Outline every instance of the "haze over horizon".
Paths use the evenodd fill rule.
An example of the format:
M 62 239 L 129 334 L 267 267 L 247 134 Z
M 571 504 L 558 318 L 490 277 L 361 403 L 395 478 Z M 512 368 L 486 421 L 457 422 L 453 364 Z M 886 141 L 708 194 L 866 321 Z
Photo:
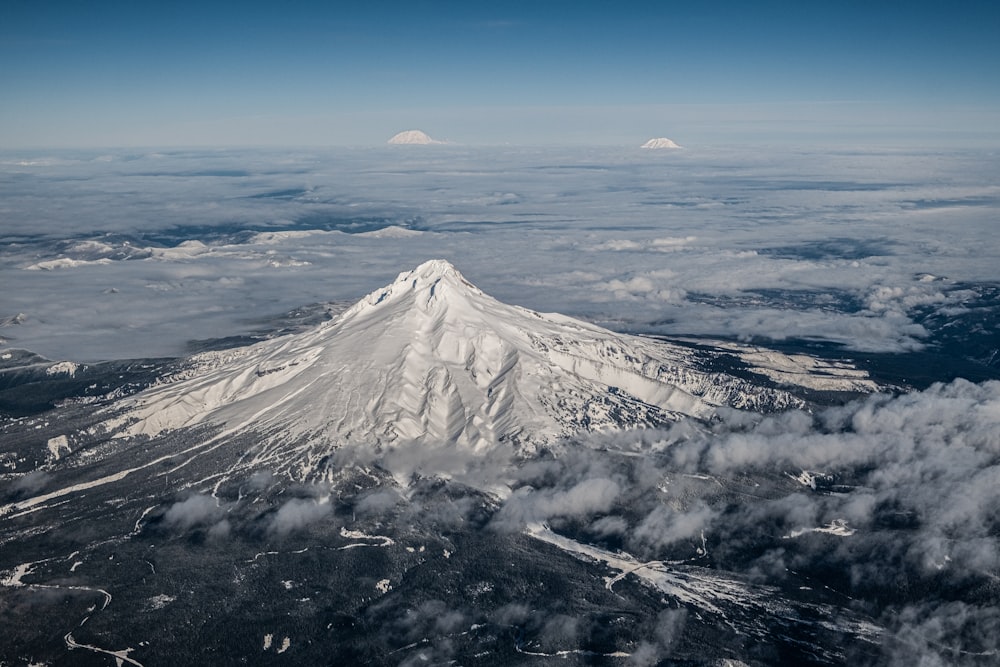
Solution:
M 382 145 L 396 132 L 417 127 L 435 138 L 463 144 L 596 144 L 637 146 L 652 137 L 667 136 L 684 145 L 731 143 L 833 143 L 921 146 L 994 146 L 1000 143 L 1000 91 L 994 74 L 1000 69 L 1000 9 L 987 2 L 932 3 L 850 3 L 837 5 L 716 2 L 695 7 L 678 3 L 515 2 L 501 6 L 448 2 L 419 5 L 388 1 L 347 7 L 307 1 L 280 5 L 178 2 L 167 5 L 10 0 L 0 8 L 0 149 L 136 146 L 203 146 Z

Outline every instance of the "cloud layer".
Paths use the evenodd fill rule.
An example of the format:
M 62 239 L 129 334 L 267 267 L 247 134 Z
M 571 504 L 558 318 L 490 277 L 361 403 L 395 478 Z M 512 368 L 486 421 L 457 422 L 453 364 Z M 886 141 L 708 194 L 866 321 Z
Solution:
M 4 327 L 3 338 L 49 356 L 82 360 L 178 354 L 184 341 L 246 333 L 268 318 L 309 303 L 356 299 L 427 258 L 446 257 L 486 292 L 508 302 L 597 320 L 614 328 L 670 334 L 835 341 L 857 350 L 911 351 L 929 344 L 929 333 L 914 314 L 973 306 L 959 282 L 997 281 L 998 252 L 990 241 L 999 200 L 995 162 L 977 152 L 950 153 L 693 150 L 667 156 L 614 149 L 533 151 L 448 149 L 439 154 L 408 154 L 380 149 L 330 152 L 51 153 L 0 156 L 5 222 L 0 268 L 6 290 L 0 320 L 23 313 L 16 326 Z
M 553 461 L 524 466 L 516 490 L 493 520 L 494 529 L 517 530 L 531 521 L 547 521 L 560 531 L 635 553 L 641 560 L 689 561 L 736 573 L 773 586 L 821 585 L 858 601 L 888 633 L 883 643 L 884 659 L 900 663 L 923 658 L 940 665 L 961 662 L 961 655 L 996 655 L 998 616 L 993 592 L 1000 566 L 1000 381 L 980 384 L 958 381 L 903 396 L 876 395 L 848 405 L 809 413 L 793 412 L 764 417 L 733 412 L 709 428 L 683 423 L 667 431 L 599 436 Z M 658 655 L 653 642 L 637 656 Z

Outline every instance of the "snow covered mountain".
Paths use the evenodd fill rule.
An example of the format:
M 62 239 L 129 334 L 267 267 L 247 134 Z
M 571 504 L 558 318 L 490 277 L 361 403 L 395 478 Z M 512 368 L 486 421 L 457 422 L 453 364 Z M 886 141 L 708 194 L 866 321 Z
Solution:
M 677 149 L 682 147 L 680 146 L 670 139 L 662 137 L 651 139 L 642 145 L 641 148 L 650 149 Z
M 388 140 L 387 144 L 398 145 L 420 145 L 439 144 L 444 142 L 432 139 L 429 135 L 419 130 L 406 130 L 398 133 Z
M 109 376 L 151 382 L 163 372 L 174 373 L 140 393 L 66 401 L 34 417 L 0 419 L 0 588 L 19 612 L 0 644 L 0 663 L 59 664 L 86 652 L 134 665 L 193 664 L 209 645 L 219 664 L 254 664 L 285 651 L 299 663 L 396 665 L 401 655 L 432 663 L 439 656 L 498 656 L 489 664 L 521 664 L 525 655 L 578 662 L 576 655 L 651 665 L 665 655 L 695 664 L 883 664 L 900 607 L 916 602 L 898 580 L 925 581 L 967 598 L 987 615 L 995 606 L 995 575 L 948 564 L 994 536 L 986 518 L 955 555 L 928 562 L 922 545 L 954 526 L 954 513 L 934 514 L 967 496 L 966 476 L 954 474 L 957 459 L 978 464 L 992 453 L 997 386 L 936 385 L 923 394 L 849 400 L 879 387 L 852 363 L 701 339 L 671 342 L 619 334 L 571 318 L 500 303 L 473 286 L 448 261 L 428 261 L 319 325 L 242 348 L 204 353 L 183 362 L 95 368 L 11 353 L 5 361 L 36 386 L 38 377 L 73 377 L 89 387 Z M 896 543 L 890 571 L 855 584 L 852 576 Z M 950 419 L 938 396 L 948 401 L 963 437 L 942 441 L 941 423 Z M 665 424 L 687 416 L 696 420 L 652 433 L 626 432 L 621 427 Z M 930 517 L 928 529 L 900 521 L 900 502 L 907 515 Z M 989 639 L 970 645 L 984 656 L 995 656 Z M 814 413 L 763 414 L 802 405 Z
M 298 451 L 298 474 L 308 474 L 313 464 L 343 444 L 361 444 L 388 447 L 411 443 L 446 444 L 471 451 L 485 451 L 504 443 L 518 453 L 529 453 L 542 444 L 577 432 L 667 423 L 685 416 L 709 418 L 717 405 L 768 411 L 802 404 L 788 393 L 719 373 L 700 370 L 692 349 L 643 338 L 621 335 L 562 315 L 538 313 L 496 301 L 471 284 L 448 262 L 434 259 L 400 275 L 393 283 L 370 294 L 336 318 L 307 331 L 236 350 L 204 353 L 173 379 L 132 398 L 119 435 L 149 435 L 200 424 L 219 424 L 229 433 L 268 432 L 267 447 Z

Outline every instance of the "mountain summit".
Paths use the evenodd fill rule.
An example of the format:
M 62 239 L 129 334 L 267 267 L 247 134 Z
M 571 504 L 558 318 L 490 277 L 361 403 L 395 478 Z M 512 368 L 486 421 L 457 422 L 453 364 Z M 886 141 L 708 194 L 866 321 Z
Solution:
M 524 454 L 547 442 L 582 431 L 666 423 L 687 416 L 706 418 L 721 404 L 763 410 L 800 404 L 793 396 L 725 375 L 699 370 L 695 354 L 689 348 L 619 334 L 557 314 L 543 314 L 496 301 L 471 284 L 446 260 L 432 260 L 399 275 L 394 282 L 369 294 L 333 320 L 306 331 L 235 350 L 199 354 L 177 378 L 131 398 L 126 435 L 149 435 L 199 424 L 218 424 L 227 436 L 250 431 L 269 434 L 260 446 L 276 456 L 281 447 L 295 450 L 293 476 L 307 476 L 316 462 L 345 444 L 385 447 L 415 443 L 442 444 L 479 452 L 502 444 Z
M 440 144 L 444 142 L 433 139 L 428 135 L 422 131 L 418 130 L 406 130 L 398 133 L 388 140 L 387 144 L 398 145 L 421 145 Z
M 680 146 L 670 139 L 663 137 L 651 139 L 642 145 L 641 148 L 650 149 L 678 149 L 682 147 Z

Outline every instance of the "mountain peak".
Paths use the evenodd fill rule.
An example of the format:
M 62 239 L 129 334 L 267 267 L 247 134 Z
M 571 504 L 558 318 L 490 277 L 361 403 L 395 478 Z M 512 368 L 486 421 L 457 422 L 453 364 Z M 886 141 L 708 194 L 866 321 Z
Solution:
M 446 303 L 455 306 L 460 302 L 478 298 L 489 299 L 485 294 L 471 283 L 447 260 L 435 259 L 424 262 L 412 270 L 401 272 L 392 283 L 369 294 L 344 313 L 340 320 L 347 320 L 375 308 L 385 309 L 402 300 L 412 300 L 415 307 L 426 312 L 431 306 L 443 307 Z
M 394 145 L 420 145 L 439 144 L 444 142 L 433 139 L 421 130 L 407 130 L 398 133 L 389 139 L 387 143 Z
M 677 149 L 681 147 L 669 138 L 660 137 L 651 139 L 642 145 L 641 148 L 650 149 Z
M 236 350 L 199 355 L 178 378 L 130 398 L 129 423 L 122 433 L 154 436 L 161 431 L 203 424 L 224 425 L 225 438 L 245 432 L 268 433 L 253 458 L 273 460 L 279 469 L 301 480 L 325 474 L 330 452 L 344 445 L 384 448 L 411 444 L 480 452 L 500 447 L 523 453 L 581 431 L 661 424 L 686 416 L 709 417 L 719 405 L 756 409 L 795 406 L 798 400 L 783 392 L 759 388 L 736 378 L 700 369 L 690 349 L 612 332 L 566 316 L 539 313 L 497 301 L 469 283 L 450 262 L 436 258 L 400 274 L 393 283 L 371 293 L 336 318 L 307 331 Z
M 436 280 L 444 278 L 450 278 L 459 280 L 468 284 L 468 283 L 454 265 L 443 259 L 431 259 L 419 265 L 413 270 L 400 273 L 395 282 L 418 279 L 421 280 Z

